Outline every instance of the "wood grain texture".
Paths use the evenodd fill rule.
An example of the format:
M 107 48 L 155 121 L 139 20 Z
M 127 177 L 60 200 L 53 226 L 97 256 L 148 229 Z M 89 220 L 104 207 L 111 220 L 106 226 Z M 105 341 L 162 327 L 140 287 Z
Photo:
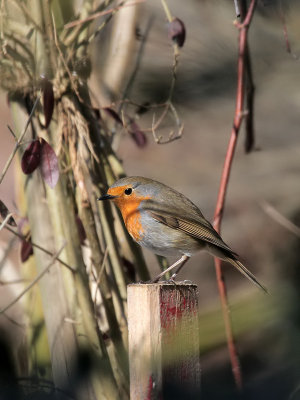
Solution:
M 194 398 L 197 394 L 199 399 L 200 385 L 199 329 L 198 312 L 197 285 L 188 284 L 171 284 L 163 282 L 155 284 L 133 284 L 128 286 L 128 315 L 130 374 L 130 400 L 145 399 L 158 399 L 169 398 L 170 394 L 174 392 L 188 398 Z

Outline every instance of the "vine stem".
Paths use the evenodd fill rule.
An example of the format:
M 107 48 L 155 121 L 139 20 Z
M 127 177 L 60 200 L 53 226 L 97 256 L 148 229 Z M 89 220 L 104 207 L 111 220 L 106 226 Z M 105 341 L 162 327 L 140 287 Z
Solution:
M 255 8 L 257 0 L 251 0 L 247 13 L 242 23 L 235 23 L 239 30 L 239 43 L 238 70 L 236 98 L 236 104 L 233 124 L 225 158 L 214 216 L 214 228 L 220 233 L 223 214 L 231 169 L 239 132 L 245 114 L 243 110 L 245 87 L 245 57 L 247 49 L 247 34 Z M 220 298 L 221 302 L 228 348 L 231 364 L 232 371 L 237 389 L 241 391 L 243 386 L 242 375 L 238 355 L 234 339 L 226 288 L 225 281 L 220 259 L 215 258 L 215 262 L 216 276 Z

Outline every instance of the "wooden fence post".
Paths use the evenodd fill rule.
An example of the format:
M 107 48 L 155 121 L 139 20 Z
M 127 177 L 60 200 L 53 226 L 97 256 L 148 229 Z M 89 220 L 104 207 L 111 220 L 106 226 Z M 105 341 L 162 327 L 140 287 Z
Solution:
M 130 400 L 161 400 L 181 398 L 188 399 L 199 399 L 200 391 L 199 327 L 198 312 L 197 285 L 182 283 L 176 284 L 163 282 L 152 284 L 134 284 L 128 285 L 128 318 L 129 340 L 130 386 Z

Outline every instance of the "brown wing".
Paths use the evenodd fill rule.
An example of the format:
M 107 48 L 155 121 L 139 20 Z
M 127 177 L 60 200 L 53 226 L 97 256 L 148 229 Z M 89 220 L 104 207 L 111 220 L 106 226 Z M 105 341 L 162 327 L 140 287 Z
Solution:
M 150 211 L 153 218 L 165 225 L 171 228 L 180 230 L 193 237 L 200 240 L 210 243 L 227 251 L 232 255 L 235 256 L 235 253 L 224 243 L 222 239 L 219 235 L 214 229 L 208 221 L 203 218 L 203 222 L 197 221 L 192 221 L 179 217 L 169 214 L 166 212 L 156 211 Z

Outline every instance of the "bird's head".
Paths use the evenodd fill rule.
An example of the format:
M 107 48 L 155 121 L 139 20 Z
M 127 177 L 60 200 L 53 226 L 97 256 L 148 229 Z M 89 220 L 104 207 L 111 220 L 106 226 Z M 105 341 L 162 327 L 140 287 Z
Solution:
M 153 198 L 159 189 L 156 182 L 150 179 L 141 177 L 128 177 L 120 179 L 110 186 L 106 194 L 98 198 L 98 200 L 112 200 L 118 207 L 122 213 L 124 220 L 126 217 L 129 213 L 133 213 L 140 205 L 144 201 Z

